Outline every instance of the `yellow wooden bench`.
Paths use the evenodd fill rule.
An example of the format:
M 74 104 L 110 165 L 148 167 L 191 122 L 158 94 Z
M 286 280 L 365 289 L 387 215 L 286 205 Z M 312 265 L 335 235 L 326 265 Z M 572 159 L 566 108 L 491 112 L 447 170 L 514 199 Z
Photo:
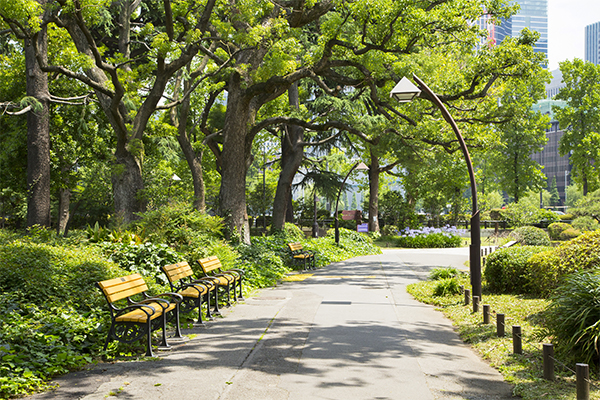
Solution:
M 162 329 L 162 338 L 159 348 L 166 349 L 170 347 L 167 342 L 166 333 L 167 314 L 174 316 L 176 327 L 174 338 L 182 339 L 179 323 L 179 304 L 183 297 L 174 293 L 163 293 L 152 297 L 147 293 L 148 288 L 142 277 L 138 273 L 127 276 L 107 280 L 96 283 L 97 287 L 101 290 L 107 301 L 111 316 L 111 323 L 104 349 L 106 349 L 111 339 L 126 343 L 132 343 L 140 339 L 145 335 L 147 339 L 146 345 L 147 349 L 146 356 L 153 356 L 151 338 L 152 330 Z
M 208 279 L 194 279 L 194 273 L 188 262 L 182 262 L 160 267 L 166 275 L 173 292 L 180 294 L 183 298 L 180 308 L 181 313 L 191 311 L 196 308 L 198 309 L 198 317 L 197 324 L 203 324 L 202 317 L 202 306 L 203 300 L 207 303 L 206 312 L 206 317 L 213 320 L 211 309 L 210 292 L 214 292 L 215 313 L 220 314 L 218 307 L 218 293 L 216 284 Z
M 316 269 L 316 260 L 314 252 L 303 249 L 303 245 L 300 243 L 288 243 L 288 247 L 291 253 L 292 261 L 292 265 L 302 265 L 303 269 L 307 269 L 307 264 L 310 269 Z
M 226 289 L 227 304 L 231 305 L 230 297 L 232 295 L 235 301 L 243 300 L 242 283 L 245 271 L 238 269 L 231 269 L 223 271 L 221 262 L 217 256 L 213 256 L 197 260 L 197 262 L 201 267 L 205 277 L 212 280 L 217 286 Z M 239 292 L 239 297 L 236 292 L 236 285 Z M 233 289 L 233 293 L 231 293 L 231 288 Z

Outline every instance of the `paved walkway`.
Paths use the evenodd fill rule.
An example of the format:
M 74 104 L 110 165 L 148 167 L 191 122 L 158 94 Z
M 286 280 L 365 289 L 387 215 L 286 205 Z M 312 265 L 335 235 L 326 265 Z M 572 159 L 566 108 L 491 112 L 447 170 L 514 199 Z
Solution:
M 224 310 L 224 318 L 211 322 L 208 326 L 185 331 L 192 339 L 168 352 L 159 352 L 161 359 L 156 361 L 101 364 L 91 369 L 67 375 L 59 380 L 60 388 L 56 391 L 31 397 L 35 399 L 69 399 L 104 400 L 112 392 L 119 399 L 179 400 L 218 399 L 222 400 L 379 399 L 425 400 L 436 399 L 511 399 L 512 387 L 502 381 L 500 374 L 484 362 L 458 338 L 449 321 L 431 307 L 417 302 L 404 290 L 407 284 L 426 278 L 431 267 L 451 265 L 463 269 L 468 249 L 445 249 L 441 250 L 385 250 L 382 255 L 359 257 L 320 269 L 303 281 L 286 283 L 261 291 L 241 304 Z

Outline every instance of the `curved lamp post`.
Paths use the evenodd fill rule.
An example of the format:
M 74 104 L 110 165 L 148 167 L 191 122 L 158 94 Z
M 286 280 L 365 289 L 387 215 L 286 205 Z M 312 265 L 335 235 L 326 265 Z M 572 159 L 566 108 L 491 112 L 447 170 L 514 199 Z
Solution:
M 334 218 L 335 224 L 335 240 L 336 244 L 339 244 L 339 230 L 338 209 L 339 199 L 344 187 L 346 181 L 350 175 L 352 171 L 357 170 L 368 170 L 369 168 L 362 162 L 357 162 L 350 170 L 345 177 L 341 185 L 337 196 L 335 210 Z
M 454 120 L 444 105 L 431 89 L 416 76 L 413 73 L 413 78 L 418 86 L 416 86 L 405 77 L 392 89 L 390 96 L 401 102 L 410 102 L 422 92 L 428 95 L 431 100 L 440 110 L 444 118 L 451 126 L 458 140 L 466 162 L 469 174 L 472 196 L 471 234 L 470 257 L 470 273 L 473 296 L 478 296 L 481 300 L 481 267 L 480 250 L 481 246 L 480 227 L 480 217 L 477 199 L 477 191 L 474 171 L 470 156 L 463 137 Z

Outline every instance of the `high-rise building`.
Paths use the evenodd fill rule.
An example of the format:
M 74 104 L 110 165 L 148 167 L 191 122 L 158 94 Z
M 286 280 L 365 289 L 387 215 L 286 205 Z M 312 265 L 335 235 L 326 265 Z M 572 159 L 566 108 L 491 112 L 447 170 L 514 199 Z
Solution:
M 501 24 L 490 29 L 490 37 L 498 46 L 507 37 L 517 37 L 524 28 L 528 28 L 539 33 L 540 37 L 533 49 L 537 52 L 542 52 L 547 55 L 548 53 L 548 25 L 547 0 L 512 0 L 510 4 L 516 4 L 520 5 L 520 11 L 507 20 L 503 20 Z
M 594 64 L 599 65 L 600 63 L 600 22 L 596 22 L 585 27 L 585 60 Z

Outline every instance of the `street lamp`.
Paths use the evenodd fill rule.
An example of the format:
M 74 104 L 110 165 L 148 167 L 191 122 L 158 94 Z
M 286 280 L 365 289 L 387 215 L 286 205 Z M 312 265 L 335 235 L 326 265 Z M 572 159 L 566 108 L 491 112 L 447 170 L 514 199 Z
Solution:
M 335 224 L 335 240 L 336 244 L 339 244 L 339 230 L 338 209 L 339 199 L 344 187 L 345 183 L 352 171 L 357 170 L 368 170 L 369 168 L 362 162 L 357 162 L 350 170 L 345 177 L 341 185 L 337 196 L 335 210 L 334 218 Z
M 390 96 L 401 102 L 408 102 L 412 100 L 423 91 L 440 110 L 444 118 L 451 126 L 458 140 L 466 162 L 469 174 L 472 196 L 471 234 L 470 257 L 470 271 L 473 296 L 477 296 L 481 301 L 481 269 L 480 250 L 481 246 L 480 227 L 480 217 L 477 199 L 477 191 L 474 171 L 470 156 L 463 137 L 454 120 L 444 105 L 431 89 L 416 76 L 413 73 L 413 78 L 418 86 L 416 86 L 405 77 L 392 89 Z

